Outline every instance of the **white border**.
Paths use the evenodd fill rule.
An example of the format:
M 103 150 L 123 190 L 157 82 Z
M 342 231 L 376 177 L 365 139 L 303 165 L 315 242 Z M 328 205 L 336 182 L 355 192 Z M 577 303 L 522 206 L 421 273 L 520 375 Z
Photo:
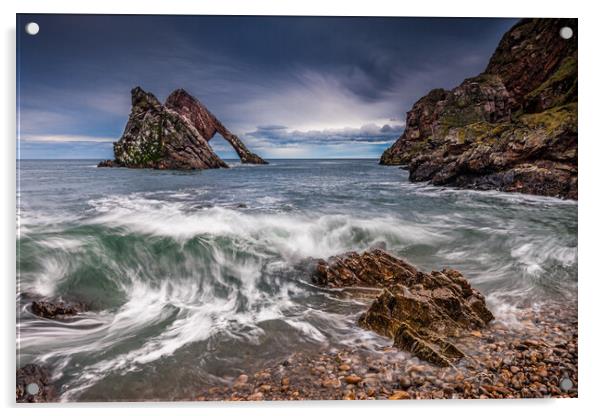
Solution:
M 597 121 L 600 111 L 601 84 L 600 47 L 602 21 L 594 1 L 564 1 L 528 2 L 524 0 L 505 0 L 496 2 L 461 0 L 395 2 L 380 0 L 361 1 L 341 0 L 334 1 L 316 0 L 279 1 L 275 0 L 207 0 L 201 1 L 173 0 L 153 3 L 148 0 L 129 0 L 80 1 L 66 0 L 42 1 L 31 0 L 9 1 L 0 2 L 3 39 L 1 61 L 3 96 L 0 102 L 2 119 L 1 154 L 3 158 L 0 169 L 3 186 L 1 233 L 2 296 L 4 311 L 2 315 L 2 362 L 1 379 L 2 406 L 8 409 L 6 414 L 43 412 L 47 415 L 105 415 L 107 411 L 122 414 L 132 407 L 149 415 L 164 415 L 168 409 L 177 414 L 199 414 L 207 413 L 256 415 L 275 414 L 305 415 L 309 413 L 339 412 L 362 415 L 375 410 L 382 413 L 417 412 L 424 414 L 473 414 L 502 415 L 531 412 L 563 415 L 587 413 L 598 407 L 602 354 L 600 295 L 602 276 L 599 271 L 601 218 L 600 209 L 602 140 L 601 127 Z M 579 17 L 579 69 L 580 89 L 579 128 L 580 132 L 579 277 L 580 343 L 579 398 L 570 400 L 444 401 L 389 403 L 332 402 L 223 404 L 219 403 L 179 404 L 74 404 L 66 406 L 47 405 L 43 407 L 14 406 L 15 330 L 14 293 L 15 289 L 15 17 L 16 13 L 105 13 L 128 14 L 218 14 L 402 16 L 543 17 Z

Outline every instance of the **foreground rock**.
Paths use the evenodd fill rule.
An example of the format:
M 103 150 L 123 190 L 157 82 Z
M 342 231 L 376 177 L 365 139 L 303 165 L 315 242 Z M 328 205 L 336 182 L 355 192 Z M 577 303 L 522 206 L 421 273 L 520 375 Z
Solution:
M 473 330 L 483 328 L 494 318 L 491 312 L 487 309 L 483 295 L 473 289 L 461 273 L 454 270 L 443 270 L 439 272 L 424 273 L 402 260 L 395 257 L 380 249 L 372 249 L 360 254 L 353 252 L 331 258 L 327 261 L 319 261 L 315 273 L 314 281 L 319 284 L 331 287 L 362 286 L 385 287 L 382 292 L 358 322 L 361 326 L 393 339 L 396 347 L 412 353 L 422 359 L 441 366 L 447 366 L 457 359 L 464 357 L 464 353 L 454 344 L 453 339 Z
M 194 169 L 227 168 L 227 164 L 213 151 L 208 142 L 217 132 L 223 135 L 225 139 L 231 143 L 241 158 L 242 163 L 266 163 L 263 159 L 248 150 L 240 140 L 228 130 L 201 104 L 183 90 L 178 90 L 171 94 L 166 105 L 162 105 L 154 95 L 137 87 L 132 90 L 132 107 L 125 130 L 119 141 L 114 143 L 114 160 L 101 161 L 97 167 L 118 167 L 168 169 Z
M 473 330 L 482 328 L 493 319 L 492 313 L 487 309 L 482 295 L 471 287 L 460 273 L 452 270 L 445 270 L 431 274 L 419 273 L 413 280 L 410 287 L 402 285 L 389 289 L 385 289 L 366 313 L 362 315 L 359 321 L 360 326 L 392 338 L 396 347 L 409 352 L 426 361 L 442 366 L 448 366 L 454 361 L 465 356 L 464 352 L 455 345 L 454 339 Z
M 388 254 L 383 250 L 376 248 L 360 254 L 356 252 L 351 252 L 338 256 L 334 256 L 326 260 L 318 260 L 312 280 L 318 285 L 336 288 L 355 286 L 378 287 L 388 287 L 408 281 L 418 273 L 416 268 L 404 261 Z
M 49 372 L 44 368 L 35 364 L 28 364 L 16 370 L 16 401 L 21 403 L 28 402 L 46 402 L 54 400 L 54 389 L 49 383 Z
M 468 79 L 452 90 L 435 89 L 416 102 L 407 115 L 405 131 L 397 141 L 383 153 L 379 163 L 387 165 L 403 165 L 409 168 L 411 181 L 429 181 L 433 184 L 528 193 L 577 199 L 577 19 L 523 19 L 505 34 L 484 72 L 479 76 Z M 570 26 L 576 34 L 566 41 L 558 35 L 562 26 Z
M 45 300 L 41 299 L 39 300 L 34 300 L 31 304 L 31 311 L 36 315 L 44 318 L 53 319 L 60 319 L 72 317 L 86 310 L 85 305 L 78 302 L 68 302 L 61 300 Z

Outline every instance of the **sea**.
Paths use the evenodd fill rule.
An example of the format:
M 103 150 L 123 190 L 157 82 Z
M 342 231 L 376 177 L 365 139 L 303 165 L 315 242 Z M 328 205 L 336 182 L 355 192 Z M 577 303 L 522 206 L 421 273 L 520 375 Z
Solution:
M 367 300 L 343 290 L 329 290 L 313 285 L 309 265 L 316 259 L 379 246 L 426 271 L 456 268 L 485 296 L 497 319 L 512 323 L 517 308 L 543 308 L 553 303 L 575 308 L 577 296 L 577 202 L 515 193 L 455 189 L 408 182 L 408 172 L 396 167 L 379 165 L 376 159 L 321 159 L 313 160 L 269 160 L 269 165 L 245 165 L 229 160 L 230 168 L 198 171 L 171 171 L 96 167 L 97 160 L 21 160 L 17 162 L 17 367 L 33 362 L 49 367 L 61 401 L 175 400 L 193 396 L 202 386 L 219 385 L 238 376 L 285 360 L 292 352 L 319 351 L 350 347 L 374 350 L 392 342 L 357 326 L 358 316 L 367 309 Z M 89 310 L 74 318 L 61 320 L 44 319 L 32 314 L 27 300 L 33 296 L 82 302 Z

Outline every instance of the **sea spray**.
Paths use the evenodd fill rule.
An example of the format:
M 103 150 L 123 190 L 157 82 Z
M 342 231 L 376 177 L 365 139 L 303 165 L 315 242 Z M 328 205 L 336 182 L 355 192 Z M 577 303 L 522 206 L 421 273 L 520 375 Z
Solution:
M 281 362 L 293 351 L 310 351 L 349 346 L 371 350 L 389 342 L 355 324 L 368 303 L 342 292 L 314 287 L 306 269 L 310 258 L 320 258 L 384 244 L 389 251 L 426 270 L 455 267 L 486 295 L 498 318 L 511 323 L 515 306 L 576 298 L 577 237 L 576 203 L 524 195 L 442 189 L 406 182 L 407 173 L 398 169 L 381 167 L 370 161 L 282 161 L 260 168 L 242 166 L 227 171 L 179 173 L 91 168 L 89 162 L 24 162 L 19 217 L 18 263 L 19 279 L 18 325 L 19 357 L 24 362 L 47 363 L 61 388 L 62 400 L 108 398 L 137 399 L 143 397 L 168 398 L 204 384 L 210 385 L 270 363 Z M 75 318 L 61 321 L 37 318 L 28 309 L 27 294 L 73 299 L 87 304 L 90 310 Z M 54 179 L 37 185 L 36 173 L 40 166 L 53 173 Z

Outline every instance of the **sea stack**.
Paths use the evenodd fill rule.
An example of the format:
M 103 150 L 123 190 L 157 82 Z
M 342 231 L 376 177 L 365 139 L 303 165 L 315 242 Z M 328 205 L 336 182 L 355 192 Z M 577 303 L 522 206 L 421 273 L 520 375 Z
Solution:
M 114 145 L 114 160 L 101 161 L 98 167 L 121 167 L 189 170 L 194 169 L 227 168 L 227 164 L 213 151 L 207 142 L 219 132 L 233 147 L 241 159 L 241 163 L 267 164 L 262 158 L 249 151 L 239 138 L 233 134 L 211 113 L 197 100 L 181 88 L 173 92 L 164 105 L 152 94 L 137 86 L 131 91 L 132 99 L 132 108 L 123 135 Z
M 200 134 L 207 142 L 218 133 L 232 146 L 238 155 L 242 163 L 255 164 L 268 164 L 265 160 L 249 150 L 241 140 L 227 129 L 205 106 L 183 89 L 178 89 L 170 94 L 165 103 L 166 107 L 176 112 L 190 121 Z
M 468 79 L 452 90 L 435 89 L 417 101 L 407 115 L 405 132 L 381 157 L 380 163 L 386 165 L 401 165 L 410 170 L 410 181 L 429 181 L 433 184 L 479 189 L 491 189 L 577 199 L 577 19 L 523 19 L 505 34 L 482 74 Z M 572 28 L 573 36 L 567 40 L 560 36 L 560 29 L 566 26 Z

